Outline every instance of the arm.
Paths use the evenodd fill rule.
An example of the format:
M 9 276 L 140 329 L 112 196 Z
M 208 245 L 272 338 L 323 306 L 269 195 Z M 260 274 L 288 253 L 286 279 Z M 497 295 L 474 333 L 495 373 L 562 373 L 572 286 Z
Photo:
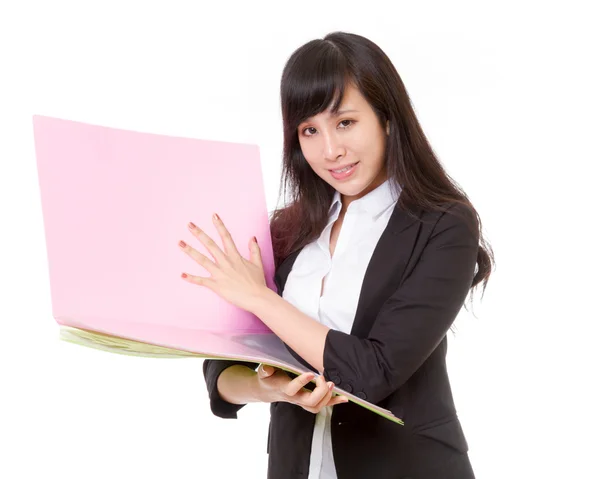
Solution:
M 248 402 L 256 402 L 255 391 L 251 384 L 256 377 L 256 369 L 259 363 L 253 363 L 240 361 L 218 360 L 207 360 L 203 364 L 203 371 L 209 396 L 211 410 L 217 417 L 236 419 L 238 411 Z
M 258 317 L 285 343 L 318 371 L 323 374 L 323 354 L 326 338 L 330 328 L 302 312 L 272 290 L 265 288 L 264 292 L 256 301 L 252 312 Z
M 343 396 L 333 397 L 333 383 L 328 384 L 322 376 L 317 379 L 316 386 L 312 392 L 304 388 L 313 378 L 313 373 L 305 373 L 292 379 L 283 371 L 268 365 L 257 372 L 251 370 L 257 364 L 238 361 L 204 360 L 204 372 L 207 382 L 211 404 L 211 409 L 215 415 L 224 418 L 237 418 L 237 411 L 246 404 L 250 402 L 270 402 L 284 401 L 297 405 L 308 411 L 316 414 L 324 407 L 347 402 L 347 398 Z
M 298 310 L 281 298 L 276 298 L 266 292 L 257 303 L 254 313 L 286 343 L 308 362 L 329 378 L 338 376 L 342 382 L 352 384 L 355 391 L 362 391 L 370 402 L 377 403 L 397 389 L 412 375 L 444 338 L 463 304 L 473 279 L 478 249 L 478 237 L 473 231 L 475 219 L 474 215 L 461 216 L 444 213 L 437 223 L 417 265 L 399 288 L 384 304 L 378 314 L 369 337 L 364 339 L 334 330 L 329 330 Z

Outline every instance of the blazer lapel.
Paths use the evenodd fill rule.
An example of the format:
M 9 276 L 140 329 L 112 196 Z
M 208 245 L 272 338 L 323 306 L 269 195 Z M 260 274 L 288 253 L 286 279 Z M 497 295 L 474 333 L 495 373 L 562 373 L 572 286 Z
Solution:
M 385 300 L 390 296 L 400 283 L 417 239 L 420 229 L 418 220 L 422 215 L 422 211 L 418 210 L 417 217 L 412 216 L 406 211 L 396 205 L 391 217 L 376 246 L 365 273 L 363 281 L 351 334 L 361 337 L 367 337 L 373 324 L 377 312 Z M 287 278 L 300 251 L 296 251 L 286 258 L 275 273 L 275 282 L 280 296 L 285 286 Z M 294 353 L 295 358 L 300 358 Z
M 377 313 L 384 302 L 396 290 L 400 283 L 416 242 L 420 230 L 418 218 L 410 215 L 405 211 L 396 206 L 389 221 L 378 242 L 365 272 L 351 334 L 363 338 L 368 337 Z M 421 217 L 421 210 L 417 215 Z

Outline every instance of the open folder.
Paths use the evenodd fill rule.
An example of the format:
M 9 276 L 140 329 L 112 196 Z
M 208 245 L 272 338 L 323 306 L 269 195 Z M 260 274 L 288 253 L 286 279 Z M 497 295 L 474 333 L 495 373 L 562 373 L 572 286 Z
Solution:
M 240 253 L 248 257 L 248 241 L 255 235 L 261 249 L 267 284 L 274 292 L 274 262 L 259 152 L 256 145 L 203 140 L 137 132 L 36 115 L 32 117 L 48 262 L 53 317 L 59 325 L 60 339 L 117 353 L 154 357 L 193 357 L 246 361 L 268 364 L 296 374 L 311 371 L 295 359 L 286 345 L 256 316 L 232 305 L 207 288 L 184 281 L 180 276 L 182 272 L 203 276 L 209 275 L 177 246 L 182 239 L 204 254 L 210 255 L 186 227 L 192 221 L 220 243 L 210 217 L 217 212 L 230 232 Z M 334 393 L 346 395 L 349 400 L 399 424 L 404 423 L 390 412 L 335 386 Z

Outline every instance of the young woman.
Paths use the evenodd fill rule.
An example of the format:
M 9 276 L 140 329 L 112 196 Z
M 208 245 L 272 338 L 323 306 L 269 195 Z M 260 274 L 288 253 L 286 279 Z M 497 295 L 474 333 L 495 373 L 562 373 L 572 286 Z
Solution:
M 277 294 L 267 288 L 258 245 L 251 240 L 249 261 L 238 252 L 224 224 L 214 216 L 224 249 L 192 224 L 192 231 L 211 253 L 212 260 L 186 245 L 183 250 L 211 273 L 211 278 L 188 276 L 186 280 L 211 289 L 226 300 L 257 315 L 315 374 L 297 376 L 254 363 L 206 360 L 203 368 L 213 413 L 224 418 L 236 418 L 238 409 L 251 402 L 270 402 L 268 478 L 359 479 L 363 478 L 465 479 L 474 477 L 467 452 L 468 448 L 456 411 L 446 368 L 447 333 L 471 290 L 482 281 L 484 291 L 494 262 L 491 248 L 482 240 L 480 218 L 465 193 L 444 171 L 421 129 L 400 76 L 384 52 L 365 37 L 338 32 L 302 45 L 288 60 L 280 82 L 284 132 L 283 186 L 291 189 L 291 202 L 272 215 L 271 228 L 276 264 Z M 332 394 L 333 384 L 392 411 L 406 423 L 403 427 Z

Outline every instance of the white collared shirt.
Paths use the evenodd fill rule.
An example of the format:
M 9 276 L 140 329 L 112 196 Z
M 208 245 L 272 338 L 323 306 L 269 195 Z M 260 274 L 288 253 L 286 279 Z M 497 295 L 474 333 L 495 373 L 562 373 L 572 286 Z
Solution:
M 304 247 L 295 261 L 286 282 L 282 297 L 306 314 L 331 328 L 350 334 L 366 269 L 381 235 L 388 223 L 399 195 L 391 188 L 393 180 L 388 180 L 363 197 L 350 203 L 346 212 L 336 245 L 333 258 L 330 253 L 330 241 L 332 225 L 338 219 L 341 209 L 341 195 L 336 190 L 330 209 L 328 222 L 319 238 Z M 310 460 L 310 467 L 308 479 L 337 479 L 332 450 L 330 425 L 333 406 L 329 406 L 322 409 L 316 416 Z M 325 279 L 322 297 L 321 290 L 323 278 Z

